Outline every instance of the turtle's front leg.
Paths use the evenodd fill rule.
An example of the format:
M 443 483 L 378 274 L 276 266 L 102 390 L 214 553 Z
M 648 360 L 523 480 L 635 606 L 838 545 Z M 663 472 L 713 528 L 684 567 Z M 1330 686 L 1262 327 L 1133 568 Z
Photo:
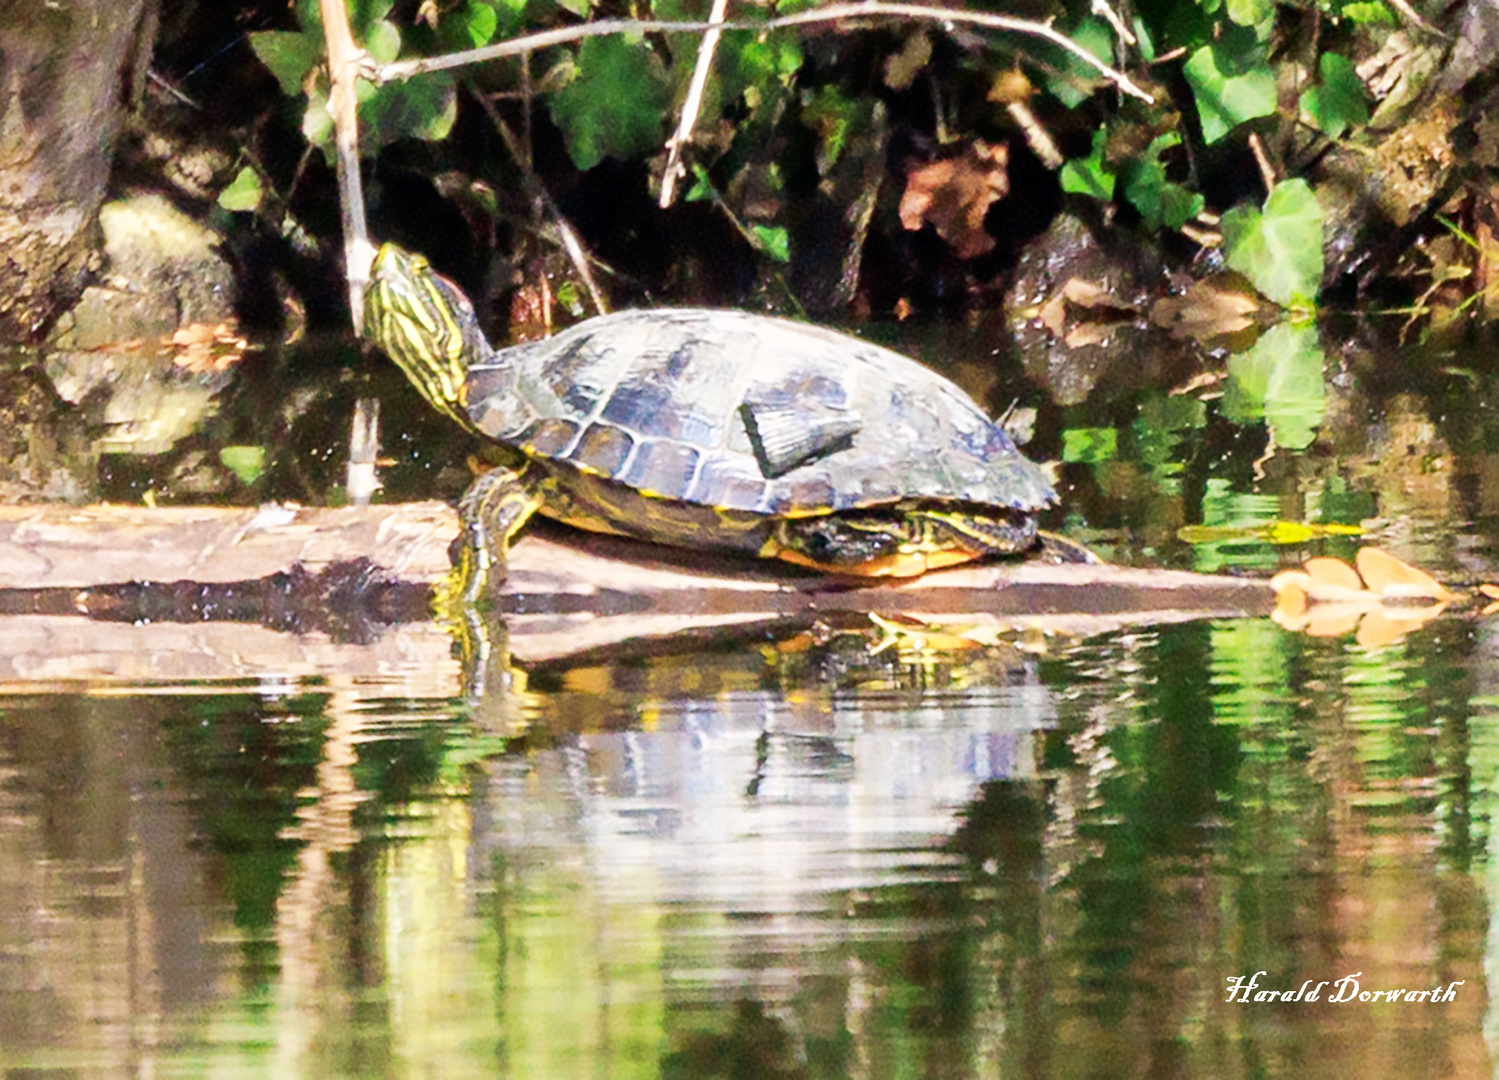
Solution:
M 480 475 L 466 491 L 459 505 L 464 530 L 461 549 L 455 560 L 453 594 L 460 604 L 471 605 L 481 597 L 488 586 L 504 579 L 510 540 L 540 506 L 541 497 L 529 489 L 526 483 L 526 465 L 517 469 L 496 467 Z

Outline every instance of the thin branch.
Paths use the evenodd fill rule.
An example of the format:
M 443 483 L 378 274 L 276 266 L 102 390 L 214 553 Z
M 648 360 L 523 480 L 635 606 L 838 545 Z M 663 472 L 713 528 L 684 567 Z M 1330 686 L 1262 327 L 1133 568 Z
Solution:
M 681 159 L 683 149 L 690 139 L 702 102 L 703 94 L 712 65 L 720 34 L 717 29 L 710 29 L 704 36 L 700 44 L 696 64 L 687 95 L 684 101 L 677 131 L 667 143 L 668 159 L 662 176 L 659 208 L 666 209 L 674 202 L 676 182 L 687 174 Z M 714 0 L 709 17 L 710 24 L 721 24 L 725 21 L 727 0 Z
M 538 208 L 549 216 L 558 232 L 563 250 L 568 256 L 588 292 L 597 312 L 606 315 L 610 308 L 591 271 L 589 259 L 575 230 L 557 206 L 533 171 L 528 153 L 487 95 L 469 84 L 469 91 L 485 111 L 521 172 L 523 186 Z
M 865 0 L 861 2 L 838 3 L 764 21 L 705 22 L 641 20 L 605 20 L 531 34 L 473 50 L 379 65 L 373 74 L 376 82 L 403 80 L 424 72 L 447 69 L 519 54 L 590 37 L 629 33 L 685 32 L 704 33 L 722 30 L 740 30 L 760 33 L 782 28 L 877 16 L 891 16 L 930 20 L 949 26 L 960 23 L 1042 38 L 1069 52 L 1125 92 L 1153 105 L 1154 97 L 1121 72 L 1100 61 L 1093 54 L 1047 23 L 996 14 L 960 11 L 924 5 Z
M 320 0 L 331 84 L 327 108 L 334 123 L 340 206 L 344 237 L 344 258 L 352 322 L 357 336 L 363 332 L 363 296 L 373 258 L 373 248 L 368 238 L 358 148 L 356 77 L 369 74 L 364 66 L 368 58 L 355 44 L 343 0 Z

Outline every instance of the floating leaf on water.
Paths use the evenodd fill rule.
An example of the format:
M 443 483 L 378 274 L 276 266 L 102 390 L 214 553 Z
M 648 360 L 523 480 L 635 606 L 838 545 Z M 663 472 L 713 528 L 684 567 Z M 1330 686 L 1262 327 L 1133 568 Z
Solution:
M 1314 557 L 1303 564 L 1303 569 L 1314 581 L 1355 591 L 1360 590 L 1364 587 L 1359 575 L 1353 567 L 1339 559 L 1328 557 Z
M 1359 573 L 1370 590 L 1386 598 L 1397 599 L 1428 599 L 1445 602 L 1455 599 L 1454 595 L 1428 574 L 1379 549 L 1366 547 L 1359 551 L 1356 561 Z

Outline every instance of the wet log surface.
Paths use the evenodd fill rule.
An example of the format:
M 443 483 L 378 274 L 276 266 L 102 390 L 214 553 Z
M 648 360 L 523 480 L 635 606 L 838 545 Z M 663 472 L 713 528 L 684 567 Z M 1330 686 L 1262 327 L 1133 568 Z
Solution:
M 440 630 L 417 631 L 412 624 L 427 623 L 429 586 L 444 575 L 459 520 L 445 503 L 419 503 L 358 509 L 73 507 L 0 507 L 0 680 L 243 678 L 265 670 L 302 675 L 325 663 L 356 671 L 454 671 Z M 515 544 L 508 577 L 495 599 L 516 661 L 536 664 L 677 637 L 684 648 L 705 634 L 786 634 L 813 623 L 862 623 L 872 613 L 1090 634 L 1131 624 L 1267 614 L 1274 600 L 1264 581 L 1169 571 L 1011 560 L 957 568 L 898 583 L 841 580 L 768 563 L 742 562 L 580 533 L 541 523 Z

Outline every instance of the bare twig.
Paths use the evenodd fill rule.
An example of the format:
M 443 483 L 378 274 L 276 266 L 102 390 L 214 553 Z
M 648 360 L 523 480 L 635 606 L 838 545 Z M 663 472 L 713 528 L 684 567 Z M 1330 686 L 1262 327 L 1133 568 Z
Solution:
M 518 167 L 528 195 L 551 220 L 558 232 L 562 248 L 572 262 L 598 313 L 605 314 L 611 309 L 592 273 L 588 257 L 576 232 L 533 172 L 527 147 L 523 146 L 487 95 L 470 86 L 469 90 L 485 111 Z
M 865 0 L 861 2 L 837 3 L 764 21 L 707 22 L 640 20 L 605 20 L 526 35 L 478 49 L 381 65 L 373 72 L 376 82 L 403 80 L 423 72 L 453 68 L 519 54 L 595 36 L 627 33 L 700 32 L 742 30 L 759 33 L 782 28 L 880 16 L 889 16 L 931 20 L 948 25 L 961 23 L 1045 39 L 1075 56 L 1121 90 L 1150 104 L 1155 98 L 1122 73 L 1099 60 L 1092 53 L 1046 23 L 1009 16 L 879 0 Z
M 1267 194 L 1274 190 L 1277 180 L 1275 170 L 1269 159 L 1262 141 L 1257 133 L 1251 133 L 1248 142 L 1262 177 Z
M 668 159 L 662 175 L 659 205 L 663 210 L 674 202 L 676 181 L 687 174 L 681 159 L 682 151 L 690 139 L 701 105 L 704 91 L 720 35 L 718 29 L 711 29 L 704 35 L 700 44 L 696 65 L 683 106 L 676 133 L 667 141 Z M 714 0 L 709 17 L 710 24 L 722 24 L 726 18 L 727 0 Z
M 1092 0 L 1090 9 L 1093 13 L 1102 17 L 1109 23 L 1122 43 L 1127 46 L 1133 46 L 1137 44 L 1137 39 L 1124 23 L 1118 13 L 1113 10 L 1105 0 Z
M 356 334 L 362 333 L 363 313 L 363 295 L 373 257 L 373 249 L 368 237 L 358 150 L 356 76 L 368 76 L 368 56 L 355 45 L 343 0 L 320 0 L 330 75 L 329 113 L 334 123 L 341 217 L 343 221 L 345 265 L 352 321 Z

